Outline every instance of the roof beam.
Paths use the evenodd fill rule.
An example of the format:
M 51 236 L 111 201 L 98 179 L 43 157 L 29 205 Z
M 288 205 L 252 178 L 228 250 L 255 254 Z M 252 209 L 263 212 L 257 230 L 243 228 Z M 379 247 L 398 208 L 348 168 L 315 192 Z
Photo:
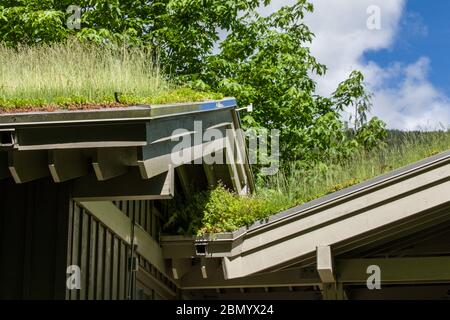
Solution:
M 173 259 L 171 260 L 172 266 L 172 270 L 173 278 L 177 280 L 182 278 L 186 273 L 188 273 L 192 266 L 192 260 L 190 259 Z
M 238 162 L 237 161 L 236 166 L 241 187 L 241 193 L 244 194 L 250 194 L 251 192 L 251 191 L 248 185 L 248 180 L 245 171 L 244 165 Z
M 184 164 L 188 164 L 194 161 L 202 158 L 206 155 L 213 153 L 224 148 L 226 138 L 222 138 L 213 141 L 207 142 L 189 147 L 183 149 L 181 157 L 180 155 L 180 151 L 173 151 L 173 144 L 169 144 L 153 145 L 149 147 L 142 147 L 139 156 L 138 163 L 142 177 L 148 179 L 157 175 L 165 171 L 167 164 L 171 164 L 174 168 Z
M 323 285 L 322 292 L 323 300 L 347 300 L 347 296 L 342 282 L 337 282 L 339 283 L 328 283 Z
M 371 274 L 367 272 L 369 266 L 378 266 L 380 271 L 380 277 L 381 283 L 394 283 L 411 284 L 435 282 L 446 282 L 450 281 L 450 257 L 446 256 L 438 257 L 413 257 L 395 258 L 373 259 L 344 259 L 336 261 L 337 276 L 340 282 L 356 284 L 365 284 Z
M 238 147 L 240 159 L 242 159 L 242 165 L 238 167 L 244 171 L 242 173 L 244 177 L 243 178 L 242 185 L 246 185 L 248 192 L 252 192 L 255 190 L 253 173 L 250 165 L 248 161 L 248 152 L 247 148 L 246 139 L 244 135 L 242 130 L 240 130 L 240 120 L 237 112 L 235 111 L 231 112 L 233 120 L 233 129 L 239 129 L 235 131 L 235 136 Z
M 381 289 L 383 290 L 367 290 L 367 287 L 363 286 L 357 287 L 350 287 L 347 289 L 352 300 L 428 300 L 437 300 L 441 299 L 445 300 L 448 299 L 448 291 L 450 288 L 449 284 L 444 284 L 438 285 L 434 284 L 426 285 L 410 285 L 386 286 Z
M 231 128 L 234 130 L 229 131 L 232 135 L 228 135 L 229 141 L 230 152 L 232 152 L 232 155 L 236 169 L 239 179 L 240 184 L 244 190 L 244 188 L 248 183 L 247 175 L 245 171 L 246 155 L 246 148 L 245 139 L 242 134 L 242 130 L 236 130 L 234 123 Z
M 175 131 L 182 128 L 193 141 L 195 146 L 190 145 L 192 151 L 197 147 L 217 144 L 216 137 L 219 130 L 224 137 L 228 128 L 239 128 L 240 124 L 235 109 L 236 99 L 228 98 L 218 101 L 158 106 L 140 106 L 100 110 L 60 111 L 0 115 L 0 149 L 23 151 L 64 150 L 69 149 L 87 149 L 85 155 L 92 156 L 96 148 L 134 148 L 144 150 L 139 165 L 143 178 L 148 179 L 165 172 L 167 164 L 171 164 L 175 167 L 181 165 L 171 162 L 173 147 L 179 141 L 172 141 L 181 135 Z M 125 168 L 114 158 L 95 154 L 93 165 L 98 180 L 103 181 L 114 178 L 125 172 Z M 46 164 L 50 166 L 55 181 L 62 181 L 78 176 L 70 170 L 66 177 L 56 169 L 56 160 Z M 206 151 L 189 157 L 183 164 L 199 159 L 210 151 Z M 17 182 L 27 180 L 20 177 L 19 168 L 11 168 Z M 0 177 L 10 176 L 2 170 Z M 245 155 L 245 150 L 240 151 Z M 137 165 L 137 160 L 132 166 Z M 41 171 L 43 176 L 46 171 Z M 248 170 L 247 164 L 244 169 Z
M 202 274 L 202 278 L 205 279 L 209 278 L 208 277 L 208 271 L 207 267 L 206 260 L 205 258 L 202 258 L 200 264 L 200 269 Z
M 169 166 L 166 172 L 147 180 L 142 179 L 137 168 L 131 168 L 127 174 L 105 181 L 98 181 L 94 175 L 83 177 L 74 181 L 73 196 L 74 199 L 81 202 L 86 201 L 124 200 L 146 200 L 169 199 L 173 198 L 174 192 L 174 169 Z
M 242 194 L 242 187 L 235 160 L 233 153 L 233 149 L 231 147 L 230 149 L 229 141 L 225 153 L 226 159 L 229 172 L 233 187 L 236 193 L 241 194 Z
M 333 261 L 330 246 L 318 246 L 317 249 L 317 270 L 321 279 L 323 283 L 327 284 L 328 283 L 333 283 L 336 281 L 334 276 L 333 269 Z
M 217 185 L 217 179 L 214 170 L 214 166 L 211 164 L 206 164 L 204 161 L 203 166 L 203 167 L 209 188 L 212 189 Z
M 389 249 L 389 243 L 397 239 L 399 239 L 413 235 L 427 229 L 447 223 L 450 220 L 449 209 L 447 205 L 442 207 L 442 208 L 428 212 L 424 212 L 419 216 L 413 219 L 409 219 L 402 224 L 389 228 L 381 229 L 373 233 L 369 236 L 359 238 L 352 242 L 334 246 L 335 255 L 349 251 L 351 247 L 352 255 L 366 257 L 364 256 L 368 251 L 372 255 L 377 253 L 370 251 L 381 246 L 385 249 Z M 406 244 L 410 247 L 413 244 L 411 240 Z
M 313 291 L 283 291 L 279 290 L 275 291 L 251 292 L 243 291 L 242 290 L 238 292 L 228 292 L 212 294 L 204 294 L 198 293 L 198 296 L 193 295 L 193 299 L 204 299 L 205 296 L 212 297 L 218 300 L 252 300 L 256 301 L 279 300 L 320 300 L 320 293 Z
M 191 187 L 192 182 L 189 179 L 189 173 L 188 175 L 187 169 L 185 165 L 184 165 L 176 167 L 176 172 L 178 176 L 183 192 L 186 197 L 190 197 L 193 191 L 194 191 Z
M 128 166 L 130 166 L 137 161 L 136 158 L 136 148 L 98 148 L 95 152 L 92 161 L 92 165 L 97 178 L 99 181 L 103 181 L 111 179 L 119 176 L 125 174 L 128 170 Z
M 230 112 L 224 110 L 215 114 L 209 113 L 202 114 L 194 119 L 187 117 L 183 117 L 174 121 L 156 121 L 149 124 L 148 129 L 149 144 L 141 148 L 138 157 L 138 164 L 141 171 L 142 177 L 147 179 L 160 173 L 164 170 L 164 166 L 169 163 L 174 167 L 195 162 L 197 165 L 203 163 L 202 158 L 225 148 L 227 139 L 226 132 L 231 125 L 229 121 Z
M 12 147 L 15 145 L 16 141 L 15 129 L 14 129 L 8 128 L 10 129 L 0 129 L 0 147 Z
M 21 152 L 14 150 L 8 152 L 8 164 L 10 172 L 14 180 L 17 184 L 24 183 L 39 179 L 51 175 L 48 166 L 48 157 L 46 151 L 25 151 Z
M 201 263 L 191 269 L 181 280 L 181 289 L 204 289 L 227 288 L 260 288 L 276 286 L 281 287 L 308 286 L 319 285 L 321 281 L 316 271 L 312 268 L 296 269 L 284 270 L 276 272 L 250 276 L 242 278 L 225 280 L 219 259 L 205 259 L 204 265 L 208 272 L 208 277 L 204 279 L 202 272 Z
M 69 149 L 65 150 L 50 150 L 48 153 L 48 167 L 54 181 L 58 183 L 74 179 L 88 174 L 89 170 L 89 166 L 88 161 L 84 156 L 82 150 L 76 149 Z

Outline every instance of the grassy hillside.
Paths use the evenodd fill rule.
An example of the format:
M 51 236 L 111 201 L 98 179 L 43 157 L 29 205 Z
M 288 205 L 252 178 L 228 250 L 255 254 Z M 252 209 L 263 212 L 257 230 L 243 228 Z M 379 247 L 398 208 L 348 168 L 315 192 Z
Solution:
M 75 41 L 70 41 L 65 44 L 44 45 L 31 47 L 23 46 L 16 49 L 8 48 L 0 44 L 0 108 L 4 111 L 13 111 L 13 109 L 64 107 L 114 106 L 118 104 L 115 98 L 115 92 L 119 92 L 119 104 L 123 105 L 138 104 L 154 104 L 195 101 L 218 98 L 215 94 L 197 92 L 188 88 L 175 86 L 161 74 L 154 54 L 148 50 L 124 48 L 116 49 L 91 45 L 83 45 Z
M 250 197 L 239 197 L 231 193 L 221 186 L 214 190 L 198 194 L 186 205 L 175 208 L 166 227 L 169 233 L 200 234 L 232 231 L 281 211 L 353 185 L 450 149 L 450 132 L 417 132 L 403 133 L 397 132 L 391 134 L 385 146 L 371 152 L 359 151 L 349 158 L 344 160 L 318 164 L 309 169 L 297 163 L 289 163 L 285 169 L 276 175 L 258 179 L 257 194 Z

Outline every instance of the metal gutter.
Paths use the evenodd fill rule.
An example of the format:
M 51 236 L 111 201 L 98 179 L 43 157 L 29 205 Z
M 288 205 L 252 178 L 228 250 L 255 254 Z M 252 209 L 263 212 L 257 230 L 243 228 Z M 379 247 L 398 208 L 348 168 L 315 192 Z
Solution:
M 215 111 L 221 109 L 234 109 L 237 105 L 236 99 L 232 98 L 225 98 L 221 100 L 191 103 L 183 103 L 163 105 L 145 105 L 106 109 L 84 110 L 59 110 L 52 112 L 34 112 L 10 113 L 0 114 L 0 128 L 4 127 L 19 126 L 30 126 L 54 124 L 87 123 L 133 121 L 146 121 L 159 118 L 180 116 L 198 113 Z

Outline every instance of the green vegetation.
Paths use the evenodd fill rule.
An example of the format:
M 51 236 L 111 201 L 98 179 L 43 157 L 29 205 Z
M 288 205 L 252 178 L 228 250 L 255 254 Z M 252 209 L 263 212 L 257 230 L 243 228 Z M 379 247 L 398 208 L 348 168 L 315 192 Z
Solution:
M 0 45 L 0 109 L 48 107 L 56 106 L 61 107 L 93 106 L 98 105 L 106 106 L 117 105 L 146 104 L 157 104 L 205 100 L 210 99 L 221 98 L 221 95 L 200 92 L 186 87 L 180 87 L 173 84 L 160 73 L 158 62 L 153 59 L 154 55 L 150 50 L 143 48 L 122 47 L 124 48 L 104 47 L 71 40 L 62 44 L 30 46 L 20 46 L 15 49 Z M 119 104 L 116 100 L 115 92 L 118 92 Z
M 293 5 L 284 7 L 268 16 L 261 16 L 256 9 L 273 2 L 269 0 L 202 1 L 186 0 L 133 1 L 79 0 L 74 8 L 72 1 L 34 0 L 7 0 L 0 3 L 0 43 L 14 48 L 26 45 L 61 43 L 74 37 L 83 42 L 99 45 L 97 61 L 105 72 L 97 76 L 96 64 L 88 63 L 84 67 L 76 60 L 68 66 L 63 62 L 54 64 L 61 70 L 68 70 L 61 78 L 51 77 L 50 82 L 57 86 L 56 91 L 65 90 L 67 84 L 78 87 L 67 79 L 69 74 L 79 75 L 83 73 L 88 85 L 79 92 L 64 95 L 63 102 L 112 101 L 112 91 L 123 91 L 122 101 L 131 103 L 174 100 L 159 97 L 160 91 L 165 98 L 165 84 L 156 80 L 158 71 L 147 67 L 150 61 L 160 61 L 165 75 L 170 75 L 173 80 L 194 89 L 236 97 L 241 107 L 253 103 L 254 112 L 242 116 L 244 127 L 263 127 L 267 129 L 281 129 L 280 146 L 283 161 L 305 161 L 312 163 L 333 157 L 346 157 L 358 146 L 369 149 L 378 144 L 384 135 L 384 123 L 378 119 L 368 119 L 367 114 L 370 108 L 370 95 L 365 88 L 363 75 L 357 71 L 352 72 L 347 80 L 343 81 L 330 96 L 317 95 L 313 75 L 325 75 L 326 67 L 312 55 L 309 48 L 314 35 L 304 23 L 304 17 L 314 9 L 307 0 L 299 0 Z M 59 93 L 42 93 L 39 86 L 33 89 L 27 82 L 12 91 L 6 87 L 2 104 L 13 105 L 41 104 L 58 99 Z M 125 63 L 134 67 L 127 72 L 109 47 L 149 48 L 147 61 L 139 53 Z M 347 134 L 347 129 L 340 116 L 342 109 L 347 107 L 356 112 L 352 120 L 353 134 Z M 3 63 L 8 68 L 14 64 L 7 79 L 15 85 L 21 70 L 17 63 L 7 59 Z M 204 97 L 197 93 L 183 91 L 172 95 L 181 100 L 192 100 Z M 227 30 L 227 36 L 215 51 L 220 30 Z M 103 84 L 107 80 L 115 81 Z
M 448 133 L 407 134 L 383 147 L 386 136 L 385 124 L 381 119 L 367 117 L 371 107 L 371 94 L 366 90 L 363 73 L 354 70 L 329 97 L 317 95 L 314 76 L 324 76 L 327 68 L 310 53 L 310 46 L 315 34 L 304 23 L 304 16 L 313 11 L 313 5 L 306 0 L 300 0 L 267 16 L 261 16 L 256 9 L 273 2 L 269 0 L 204 1 L 182 0 L 136 1 L 78 0 L 74 9 L 72 1 L 34 0 L 6 0 L 0 4 L 0 108 L 7 108 L 61 105 L 68 108 L 96 104 L 100 107 L 118 104 L 114 92 L 119 92 L 119 104 L 161 103 L 204 100 L 221 97 L 207 92 L 236 97 L 241 107 L 252 103 L 255 111 L 242 117 L 244 127 L 280 129 L 281 172 L 274 177 L 258 178 L 258 193 L 251 197 L 240 198 L 230 193 L 223 187 L 196 195 L 178 207 L 176 201 L 167 228 L 173 232 L 196 234 L 233 230 L 282 210 L 354 184 L 449 148 Z M 343 109 L 353 110 L 352 123 L 346 124 L 341 117 Z M 216 50 L 220 30 L 227 30 L 227 35 Z
M 199 235 L 210 233 L 233 231 L 243 226 L 247 226 L 278 212 L 345 188 L 428 157 L 450 149 L 450 132 L 432 132 L 428 133 L 420 132 L 390 132 L 390 136 L 387 144 L 375 150 L 369 151 L 360 150 L 345 160 L 322 162 L 313 166 L 303 165 L 298 162 L 292 162 L 276 175 L 258 179 L 258 191 L 254 196 L 246 197 L 240 197 L 231 193 L 222 186 L 218 186 L 216 189 L 196 194 L 187 204 L 175 208 L 166 226 L 167 232 Z

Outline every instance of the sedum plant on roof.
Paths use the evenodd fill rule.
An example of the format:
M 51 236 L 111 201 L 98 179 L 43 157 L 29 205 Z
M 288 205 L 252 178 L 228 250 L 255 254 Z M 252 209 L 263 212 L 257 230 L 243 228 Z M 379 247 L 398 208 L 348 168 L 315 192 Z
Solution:
M 156 53 L 147 48 L 104 46 L 79 42 L 75 40 L 69 40 L 64 43 L 46 45 L 26 46 L 20 45 L 15 48 L 10 48 L 0 44 L 0 109 L 12 111 L 14 109 L 64 107 L 85 107 L 126 105 L 135 104 L 158 104 L 195 101 L 220 98 L 218 95 L 195 91 L 186 87 L 175 86 L 169 79 L 161 74 Z

